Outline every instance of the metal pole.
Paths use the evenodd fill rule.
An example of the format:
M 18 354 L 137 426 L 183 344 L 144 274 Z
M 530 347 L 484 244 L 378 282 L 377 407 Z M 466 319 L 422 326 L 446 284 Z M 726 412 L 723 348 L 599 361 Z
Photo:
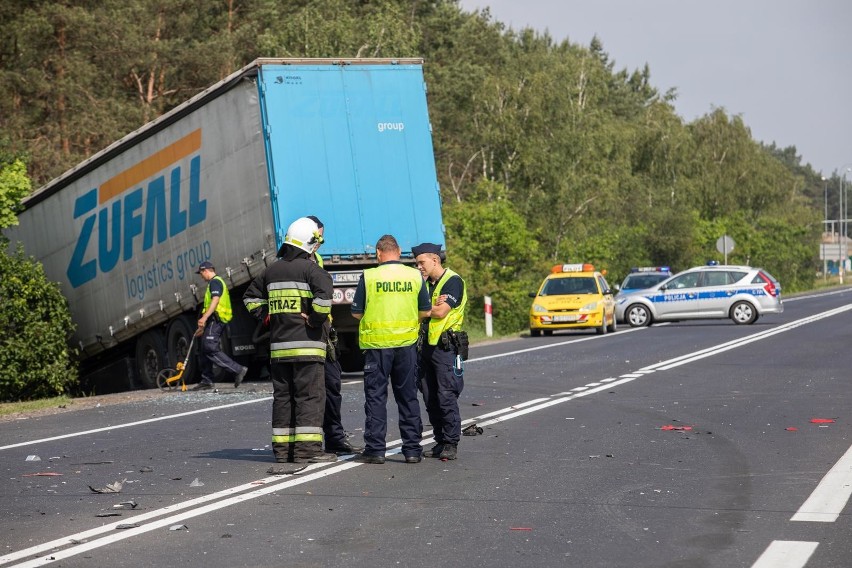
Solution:
M 838 266 L 839 280 L 840 284 L 843 284 L 844 268 L 845 263 L 842 262 L 843 258 L 843 244 L 842 240 L 843 230 L 843 219 L 841 217 L 843 210 L 843 178 L 846 176 L 841 176 L 840 179 L 839 204 L 838 217 L 839 217 L 838 238 Z
M 821 238 L 822 247 L 823 267 L 824 281 L 827 280 L 827 262 L 825 244 L 825 234 L 827 227 L 828 204 L 827 199 L 827 186 L 826 177 L 821 178 L 824 182 L 824 223 Z

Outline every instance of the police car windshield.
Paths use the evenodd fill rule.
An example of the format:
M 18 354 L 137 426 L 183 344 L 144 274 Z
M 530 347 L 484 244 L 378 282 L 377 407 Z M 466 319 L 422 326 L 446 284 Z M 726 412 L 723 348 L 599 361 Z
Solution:
M 567 278 L 554 278 L 547 280 L 540 294 L 542 296 L 558 295 L 581 294 L 597 294 L 598 290 L 594 277 L 569 277 Z
M 631 289 L 643 289 L 651 287 L 670 277 L 672 274 L 634 274 L 627 277 L 622 285 L 622 288 Z

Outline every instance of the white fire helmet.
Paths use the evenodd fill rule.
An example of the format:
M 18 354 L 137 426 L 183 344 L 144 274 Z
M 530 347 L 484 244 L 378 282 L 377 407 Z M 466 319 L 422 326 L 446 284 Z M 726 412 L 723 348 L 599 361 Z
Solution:
M 322 242 L 322 237 L 320 234 L 318 225 L 313 221 L 305 216 L 292 222 L 287 231 L 284 242 L 307 252 L 312 255 Z

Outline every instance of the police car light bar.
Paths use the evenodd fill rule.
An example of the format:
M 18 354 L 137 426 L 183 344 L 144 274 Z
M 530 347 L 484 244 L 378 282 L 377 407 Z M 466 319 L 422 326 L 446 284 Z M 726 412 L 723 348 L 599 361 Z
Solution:
M 637 267 L 631 268 L 630 273 L 650 272 L 671 272 L 670 267 L 666 266 L 660 266 L 658 267 Z

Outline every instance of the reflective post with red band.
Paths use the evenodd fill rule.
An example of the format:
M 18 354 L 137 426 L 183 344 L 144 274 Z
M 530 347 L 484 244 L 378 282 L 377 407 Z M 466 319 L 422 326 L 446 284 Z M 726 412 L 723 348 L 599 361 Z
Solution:
M 490 296 L 485 296 L 484 299 L 485 326 L 486 336 L 491 338 L 493 333 L 492 324 L 492 305 Z

